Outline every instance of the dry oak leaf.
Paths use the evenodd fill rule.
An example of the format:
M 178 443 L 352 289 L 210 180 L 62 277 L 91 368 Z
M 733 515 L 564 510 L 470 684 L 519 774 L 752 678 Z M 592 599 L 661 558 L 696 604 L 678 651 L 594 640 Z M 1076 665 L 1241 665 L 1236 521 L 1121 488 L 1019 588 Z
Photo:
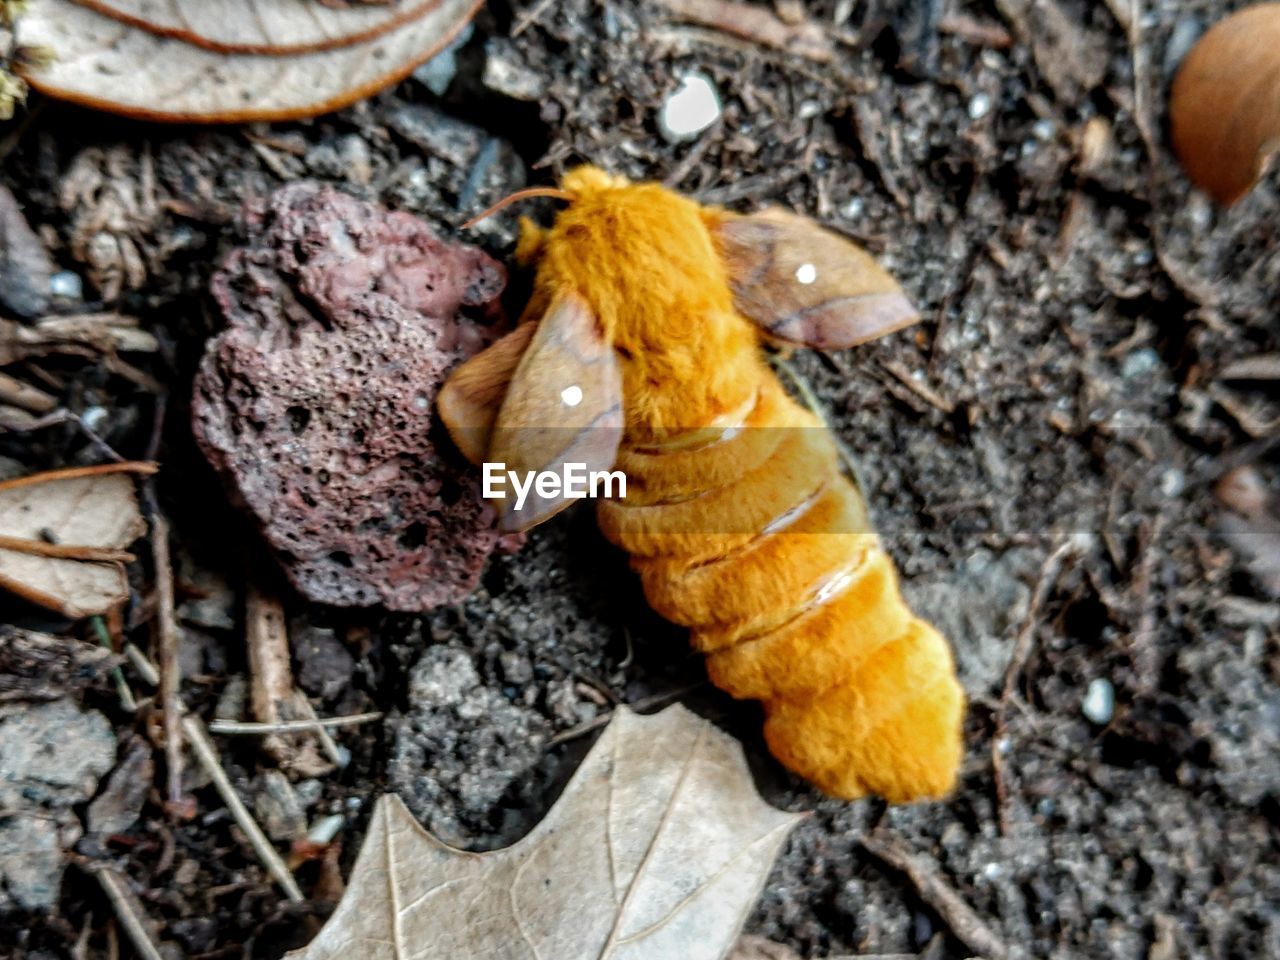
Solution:
M 308 948 L 287 955 L 295 960 L 360 957 L 364 960 L 512 960 L 516 958 L 551 960 L 721 960 L 728 955 L 782 844 L 800 816 L 772 808 L 756 794 L 738 743 L 683 708 L 676 705 L 647 718 L 620 708 L 546 818 L 523 840 L 504 850 L 480 855 L 452 849 L 423 831 L 394 794 L 380 799 L 345 895 L 329 921 Z
M 155 464 L 130 462 L 52 471 L 0 482 L 0 588 L 73 619 L 103 613 L 128 598 L 128 585 L 123 564 L 135 559 L 124 549 L 145 531 L 131 475 L 155 473 Z
M 23 76 L 31 86 L 49 95 L 99 109 L 144 119 L 177 122 L 234 122 L 288 119 L 334 111 L 398 81 L 454 39 L 484 0 L 437 0 L 394 28 L 360 42 L 307 53 L 225 53 L 146 30 L 68 0 L 32 0 L 18 26 L 22 44 L 50 49 L 51 61 L 24 69 Z M 314 19 L 344 14 L 297 0 L 242 0 L 217 4 L 237 12 L 224 14 L 234 20 L 261 20 L 283 44 L 296 35 L 315 35 Z M 167 0 L 174 14 L 196 19 L 208 0 Z M 278 14 L 267 18 L 262 12 L 270 6 Z
M 1265 172 L 1273 156 L 1280 150 L 1280 3 L 1264 3 L 1241 10 L 1213 26 L 1189 52 L 1178 71 L 1170 91 L 1170 126 L 1174 150 L 1191 180 L 1219 202 L 1228 206 L 1242 197 Z

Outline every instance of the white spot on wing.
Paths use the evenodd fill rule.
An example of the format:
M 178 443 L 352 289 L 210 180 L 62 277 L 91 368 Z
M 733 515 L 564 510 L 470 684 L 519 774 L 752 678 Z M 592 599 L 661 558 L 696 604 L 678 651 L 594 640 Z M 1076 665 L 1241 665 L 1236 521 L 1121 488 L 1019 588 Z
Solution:
M 561 398 L 564 404 L 570 407 L 576 407 L 583 401 L 583 392 L 580 386 L 576 385 L 572 385 L 561 391 Z
M 796 279 L 800 284 L 807 285 L 814 283 L 817 278 L 817 270 L 815 265 L 811 263 L 803 263 L 797 269 L 795 275 Z

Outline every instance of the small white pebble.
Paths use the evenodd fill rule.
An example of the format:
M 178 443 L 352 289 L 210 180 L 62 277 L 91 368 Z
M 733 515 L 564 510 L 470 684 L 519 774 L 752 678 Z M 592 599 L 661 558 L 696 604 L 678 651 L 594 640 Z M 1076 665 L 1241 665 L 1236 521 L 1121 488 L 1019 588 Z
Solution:
M 77 273 L 70 271 L 61 271 L 52 275 L 49 284 L 50 293 L 55 297 L 77 300 L 83 299 L 83 285 L 81 277 Z
M 716 122 L 721 117 L 721 101 L 719 93 L 710 78 L 699 72 L 690 72 L 681 77 L 680 86 L 668 95 L 658 114 L 659 131 L 666 140 L 673 143 L 692 139 Z
M 414 396 L 412 403 L 415 409 L 422 411 L 424 411 L 430 406 L 430 402 L 426 396 L 420 394 Z
M 1101 678 L 1091 680 L 1081 705 L 1082 711 L 1086 718 L 1095 724 L 1103 725 L 1111 721 L 1114 711 L 1115 696 L 1113 686 L 1108 680 Z
M 1031 128 L 1036 138 L 1043 142 L 1047 142 L 1052 139 L 1056 131 L 1056 126 L 1052 120 L 1042 118 L 1036 121 Z
M 108 411 L 104 406 L 94 406 L 87 407 L 81 415 L 81 419 L 90 430 L 98 431 L 108 417 Z
M 812 100 L 805 100 L 800 103 L 797 112 L 799 119 L 810 119 L 819 115 L 822 111 L 822 106 L 818 101 Z
M 986 864 L 983 868 L 983 876 L 989 880 L 996 880 L 1003 872 L 1001 864 L 993 861 Z
M 310 827 L 306 838 L 311 842 L 317 844 L 327 844 L 333 841 L 345 823 L 345 817 L 340 814 L 334 814 L 322 818 Z
M 973 120 L 977 120 L 987 115 L 991 109 L 991 99 L 986 93 L 977 93 L 970 100 L 968 106 L 968 115 Z
M 841 213 L 844 218 L 850 220 L 855 220 L 860 217 L 864 209 L 864 201 L 859 197 L 853 197 L 842 208 Z
M 1168 498 L 1173 498 L 1178 496 L 1184 491 L 1186 484 L 1185 474 L 1177 468 L 1169 468 L 1161 474 L 1160 485 L 1161 493 Z
M 1127 379 L 1143 379 L 1152 375 L 1160 366 L 1162 361 L 1158 352 L 1151 347 L 1142 347 L 1134 350 L 1125 355 L 1121 365 L 1121 375 Z

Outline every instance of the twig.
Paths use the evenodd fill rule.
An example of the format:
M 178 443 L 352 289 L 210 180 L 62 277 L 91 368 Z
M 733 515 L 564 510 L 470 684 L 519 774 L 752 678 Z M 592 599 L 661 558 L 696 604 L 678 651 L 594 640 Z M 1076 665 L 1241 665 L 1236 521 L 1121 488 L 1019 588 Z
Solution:
M 148 927 L 150 923 L 140 902 L 115 870 L 105 865 L 96 864 L 85 868 L 95 875 L 134 947 L 143 960 L 164 960 L 157 943 Z
M 1149 107 L 1149 82 L 1146 53 L 1142 41 L 1142 27 L 1143 13 L 1141 0 L 1129 0 L 1129 14 L 1126 32 L 1130 47 L 1134 89 L 1134 120 L 1144 144 L 1150 162 L 1155 167 L 1159 161 L 1156 135 Z
M 216 748 L 199 718 L 187 714 L 182 721 L 183 728 L 196 759 L 212 780 L 233 818 L 241 829 L 265 867 L 291 900 L 299 902 L 305 899 L 284 862 L 240 799 L 220 763 Z M 158 670 L 134 644 L 125 644 L 123 652 L 144 680 L 153 685 L 158 685 L 160 677 Z
M 1128 642 L 1137 686 L 1141 692 L 1150 692 L 1159 680 L 1155 675 L 1157 666 L 1157 652 L 1153 641 L 1157 626 L 1157 604 L 1152 587 L 1158 555 L 1156 544 L 1163 534 L 1166 522 L 1165 512 L 1159 512 L 1146 528 L 1141 558 L 1134 584 L 1136 594 L 1139 598 L 1139 621 Z
M 300 902 L 305 899 L 286 865 L 240 799 L 220 763 L 216 749 L 199 718 L 189 715 L 183 718 L 182 725 L 195 755 L 212 779 L 232 816 L 269 872 L 292 901 Z
M 292 693 L 292 705 L 295 711 L 303 715 L 302 722 L 309 724 L 307 730 L 315 736 L 325 754 L 334 765 L 339 768 L 345 767 L 349 760 L 349 756 L 345 756 L 324 725 L 320 724 L 313 706 L 302 691 L 295 689 Z
M 251 584 L 248 589 L 246 599 L 246 644 L 252 682 L 252 709 L 259 722 L 272 723 L 279 721 L 281 708 L 291 697 L 293 687 L 287 634 L 284 622 L 284 610 L 278 599 L 267 595 Z
M 898 180 L 893 168 L 899 166 L 897 152 L 894 148 L 896 133 L 892 128 L 887 128 L 883 117 L 873 106 L 868 98 L 855 97 L 851 106 L 852 129 L 860 146 L 862 154 L 874 173 L 876 179 L 901 210 L 911 210 L 911 198 Z M 888 146 L 882 145 L 882 140 L 888 140 Z
M 290 657 L 289 641 L 282 604 L 277 598 L 266 595 L 255 586 L 249 585 L 246 599 L 246 645 L 251 677 L 251 701 L 254 717 L 258 722 L 272 724 L 284 721 L 310 718 L 296 716 L 299 711 L 299 700 L 295 693 Z M 273 734 L 263 741 L 262 748 L 286 767 L 291 767 L 308 776 L 317 776 L 333 768 L 315 752 L 315 742 Z M 323 729 L 313 725 L 310 730 L 324 739 Z M 338 752 L 329 737 L 332 754 Z
M 953 12 L 942 15 L 937 27 L 940 33 L 952 35 L 972 44 L 997 49 L 1007 49 L 1013 45 L 1014 39 L 1007 29 L 993 22 L 978 19 L 961 13 Z
M 1069 556 L 1085 552 L 1092 537 L 1088 535 L 1074 535 L 1058 545 L 1046 559 L 1040 570 L 1024 621 L 1018 632 L 1013 651 L 1004 676 L 1001 696 L 995 718 L 995 727 L 991 743 L 991 755 L 1000 829 L 1001 835 L 1007 835 L 1006 792 L 1002 751 L 1006 746 L 1006 719 L 1008 706 L 1014 695 L 1016 685 L 1029 657 L 1041 610 L 1060 574 L 1062 566 Z
M 0 535 L 0 548 L 22 553 L 44 557 L 72 559 L 85 561 L 111 563 L 132 563 L 136 558 L 132 553 L 119 549 L 79 545 L 50 543 L 46 541 Z
M 97 354 L 115 357 L 116 351 L 151 353 L 158 351 L 159 345 L 154 335 L 141 329 L 137 318 L 116 313 L 52 315 L 28 325 L 0 318 L 0 366 L 5 366 L 29 357 L 63 353 L 91 358 Z
M 57 398 L 36 387 L 4 373 L 0 373 L 0 401 L 39 414 L 47 413 L 58 406 Z
M 790 24 L 763 7 L 729 0 L 660 0 L 661 4 L 681 20 L 716 29 L 756 44 L 793 53 L 819 63 L 829 63 L 836 57 L 830 30 L 806 19 Z
M 0 482 L 0 490 L 8 490 L 51 481 L 72 479 L 124 472 L 136 473 L 144 476 L 153 474 L 159 469 L 156 464 L 147 462 L 126 461 L 107 464 L 47 471 L 10 479 Z
M 916 379 L 900 362 L 893 360 L 883 360 L 880 365 L 884 370 L 898 380 L 902 385 L 938 410 L 949 415 L 955 411 L 955 403 L 941 396 L 925 383 Z
M 742 200 L 763 198 L 779 195 L 783 189 L 804 176 L 806 172 L 799 164 L 759 175 L 742 178 L 732 183 L 699 191 L 696 198 L 702 203 L 727 205 Z
M 167 807 L 171 816 L 180 817 L 192 804 L 183 797 L 182 784 L 183 759 L 182 746 L 181 706 L 179 700 L 181 669 L 178 651 L 173 579 L 169 548 L 169 527 L 165 517 L 157 510 L 152 517 L 152 551 L 156 582 L 156 636 L 160 677 L 159 689 L 165 742 Z
M 226 735 L 257 735 L 277 733 L 298 733 L 312 731 L 319 727 L 328 729 L 359 725 L 383 718 L 381 711 L 357 714 L 311 720 L 280 721 L 275 723 L 245 722 L 229 720 L 215 720 L 209 723 L 208 728 L 211 733 Z
M 137 711 L 137 702 L 124 676 L 123 670 L 117 664 L 110 672 L 123 708 L 131 714 Z M 95 614 L 90 620 L 91 626 L 97 638 L 99 645 L 115 655 L 110 635 L 103 617 Z
M 686 155 L 672 170 L 664 179 L 664 185 L 673 189 L 678 189 L 683 180 L 698 166 L 710 145 L 713 138 L 709 135 L 703 135 L 695 142 Z
M 875 833 L 861 837 L 860 844 L 873 856 L 902 873 L 910 880 L 919 896 L 943 918 L 959 940 L 989 960 L 1005 960 L 1009 955 L 1008 947 L 1002 940 L 940 874 L 934 862 L 911 850 L 905 842 L 892 833 L 879 829 Z
M 158 669 L 145 655 L 141 650 L 131 643 L 125 643 L 122 652 L 142 678 L 149 685 L 156 688 L 159 684 L 160 678 Z
M 520 16 L 510 32 L 511 39 L 517 37 L 540 18 L 554 2 L 554 0 L 538 0 Z
M 592 719 L 553 736 L 547 742 L 548 748 L 579 738 L 607 725 L 612 716 L 612 709 L 600 714 Z M 700 683 L 687 686 L 638 700 L 624 706 L 635 712 L 641 712 L 668 704 L 704 685 Z

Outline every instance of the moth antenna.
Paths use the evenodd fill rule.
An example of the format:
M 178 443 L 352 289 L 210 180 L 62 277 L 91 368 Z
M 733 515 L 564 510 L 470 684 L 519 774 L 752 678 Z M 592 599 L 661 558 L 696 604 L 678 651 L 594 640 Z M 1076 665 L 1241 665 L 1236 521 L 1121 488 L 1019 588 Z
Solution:
M 516 191 L 500 200 L 473 218 L 462 224 L 461 229 L 469 229 L 478 223 L 499 212 L 510 204 L 526 199 L 544 197 L 563 200 L 569 202 L 574 199 L 573 195 L 562 189 L 550 187 L 532 187 Z

